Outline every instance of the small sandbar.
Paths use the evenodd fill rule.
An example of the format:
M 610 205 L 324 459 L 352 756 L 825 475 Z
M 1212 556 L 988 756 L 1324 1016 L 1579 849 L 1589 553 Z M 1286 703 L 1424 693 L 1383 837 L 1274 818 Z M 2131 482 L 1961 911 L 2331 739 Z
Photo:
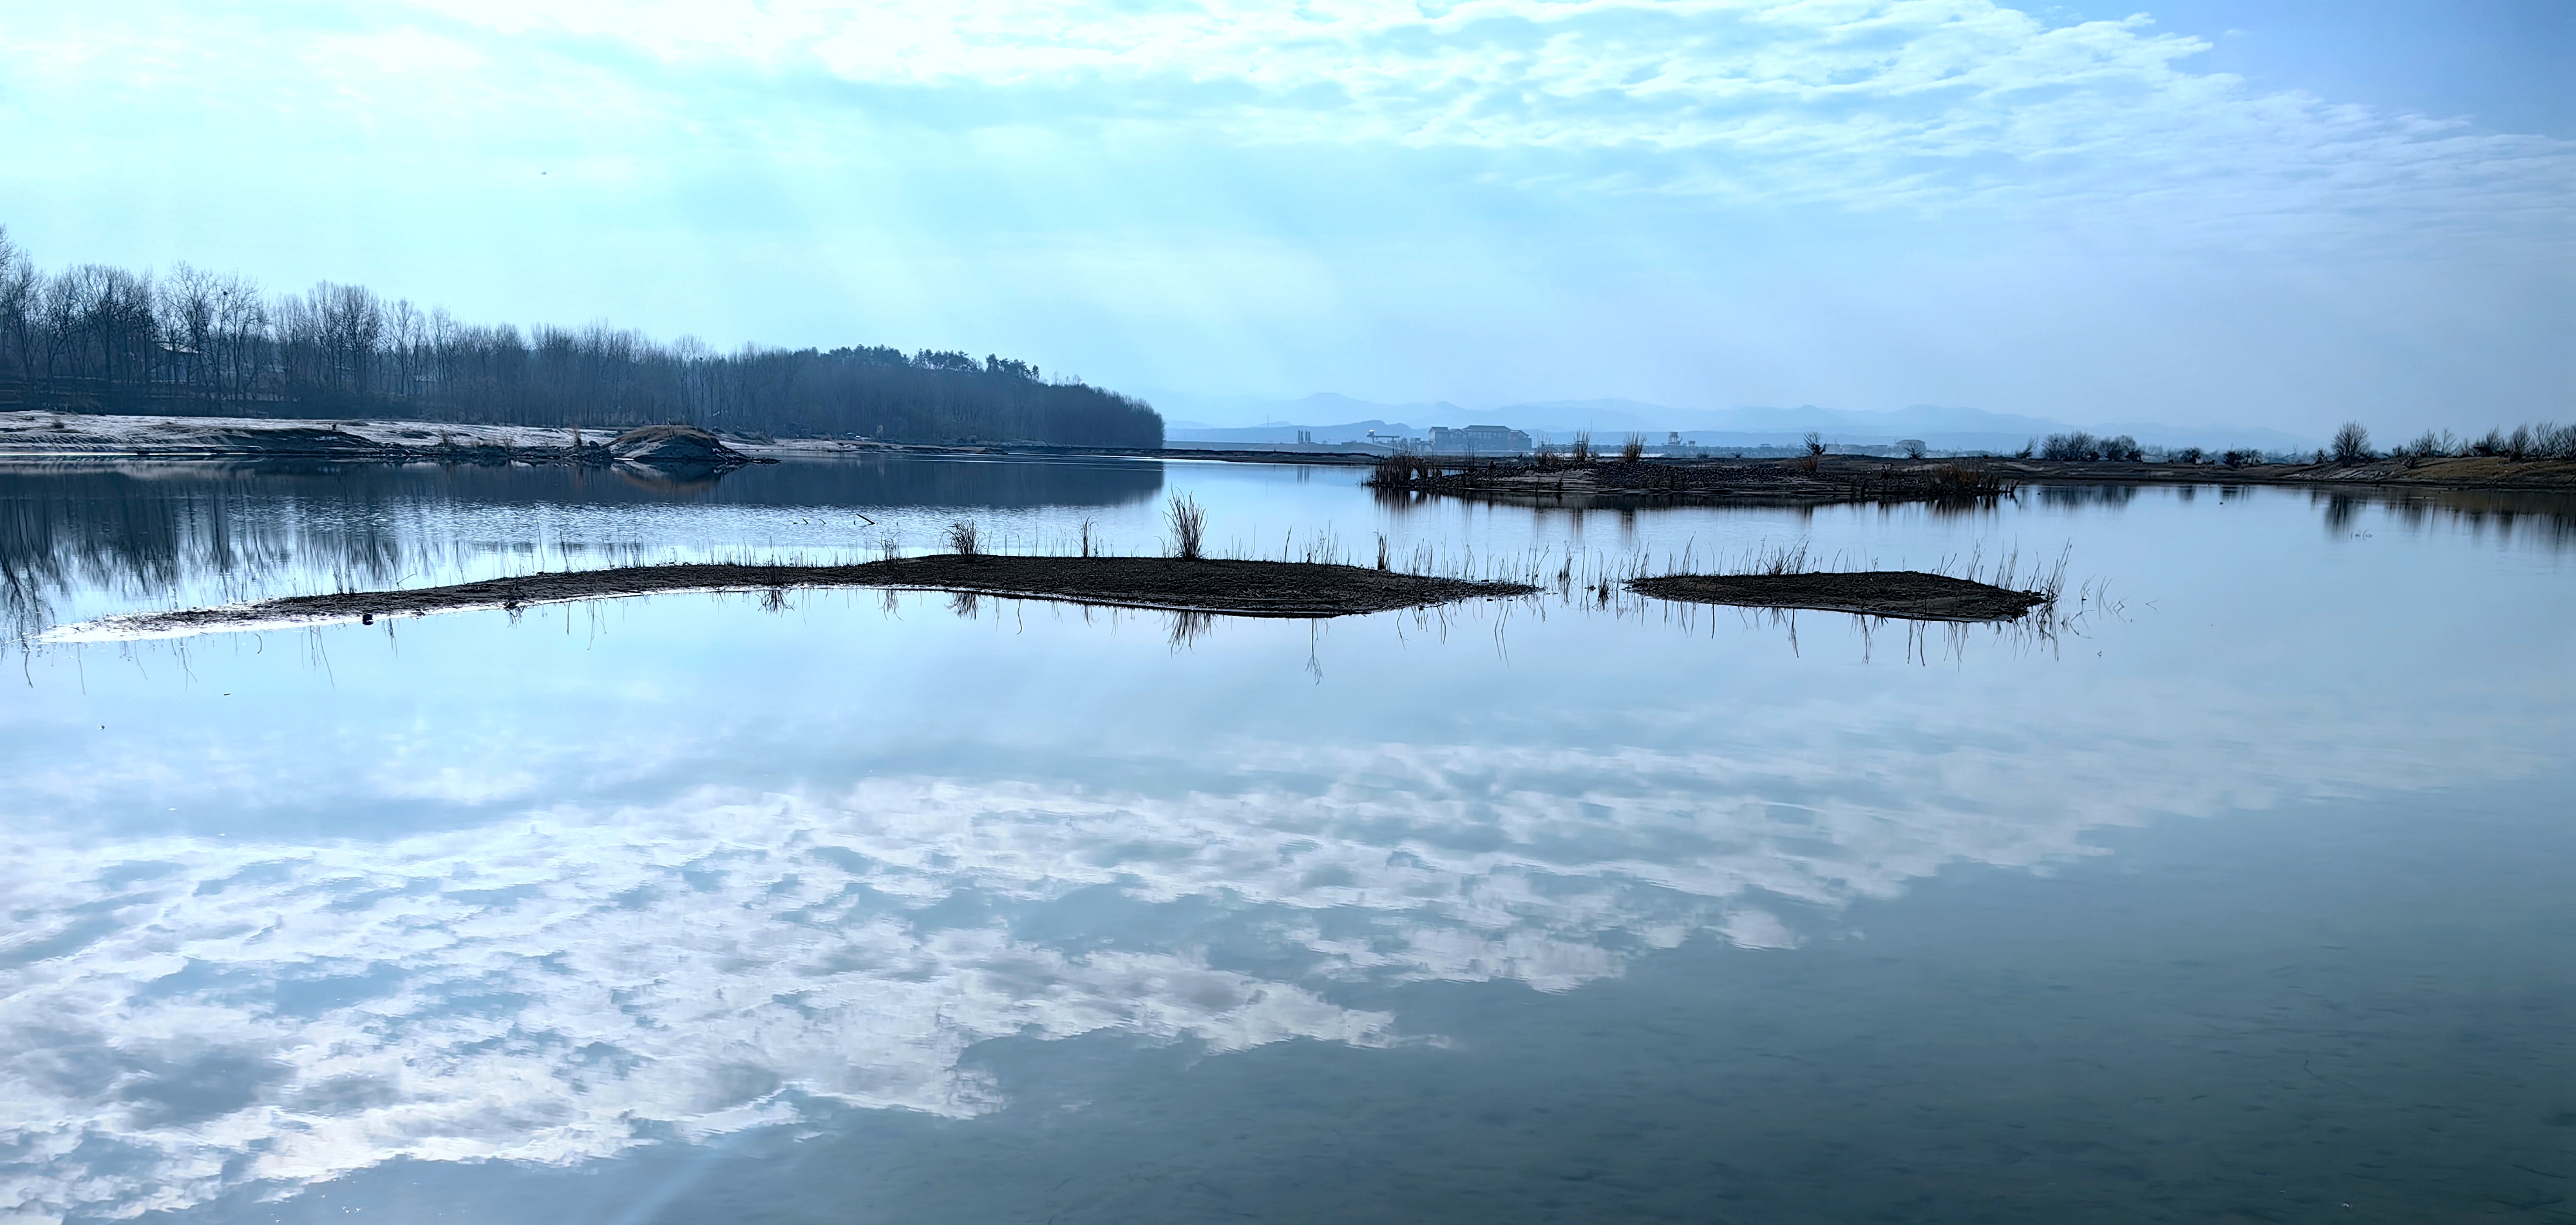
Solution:
M 851 587 L 936 591 L 1007 598 L 1045 599 L 1112 607 L 1270 618 L 1323 618 L 1425 607 L 1468 599 L 1519 596 L 1537 590 L 1524 584 L 1426 576 L 1334 564 L 1240 560 L 949 554 L 834 566 L 804 566 L 690 563 L 544 573 L 435 587 L 299 596 L 231 605 L 107 618 L 47 635 L 48 639 L 155 636 L 211 630 L 250 629 L 478 609 L 517 609 L 540 604 L 661 593 Z
M 2016 619 L 2050 600 L 2045 596 L 1961 578 L 1911 571 L 1867 571 L 1726 575 L 1667 575 L 1633 580 L 1629 586 L 1642 594 L 1670 600 L 1767 608 L 1818 610 L 1900 618 L 1951 621 L 1995 621 Z

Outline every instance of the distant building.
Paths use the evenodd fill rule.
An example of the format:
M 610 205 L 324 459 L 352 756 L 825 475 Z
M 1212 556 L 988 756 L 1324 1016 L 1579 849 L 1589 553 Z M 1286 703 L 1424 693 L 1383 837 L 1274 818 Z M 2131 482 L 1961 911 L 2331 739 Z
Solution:
M 1432 427 L 1430 431 L 1430 450 L 1437 452 L 1462 452 L 1474 454 L 1494 454 L 1523 453 L 1532 449 L 1531 440 L 1525 432 L 1500 425 L 1476 425 L 1460 428 Z

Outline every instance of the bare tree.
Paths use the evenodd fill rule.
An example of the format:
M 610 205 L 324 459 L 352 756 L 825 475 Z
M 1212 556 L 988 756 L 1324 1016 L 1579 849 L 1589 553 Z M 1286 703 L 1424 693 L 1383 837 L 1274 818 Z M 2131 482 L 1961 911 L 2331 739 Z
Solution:
M 2331 440 L 2331 457 L 2335 463 L 2350 464 L 2369 462 L 2377 457 L 2371 448 L 2368 430 L 2359 423 L 2348 421 L 2337 428 Z
M 163 379 L 177 385 L 181 395 L 191 399 L 214 400 L 219 393 L 212 375 L 215 334 L 217 277 L 181 262 L 159 286 L 157 310 L 160 318 Z
M 20 381 L 33 377 L 40 289 L 37 273 L 24 251 L 9 238 L 5 226 L 0 226 L 0 375 L 13 370 Z

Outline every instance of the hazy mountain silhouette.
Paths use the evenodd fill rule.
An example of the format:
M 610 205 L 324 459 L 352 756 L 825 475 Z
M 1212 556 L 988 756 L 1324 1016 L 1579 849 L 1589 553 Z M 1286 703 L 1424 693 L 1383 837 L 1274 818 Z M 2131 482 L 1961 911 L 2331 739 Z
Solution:
M 1169 415 L 1168 432 L 1175 441 L 1290 442 L 1303 430 L 1318 442 L 1352 441 L 1378 434 L 1420 435 L 1433 425 L 1503 424 L 1562 441 L 1581 430 L 1603 439 L 1636 431 L 1658 442 L 1674 431 L 1701 445 L 1774 445 L 1796 442 L 1811 430 L 1829 441 L 1867 446 L 1917 438 L 1938 449 L 2012 451 L 2034 438 L 2080 428 L 2099 434 L 2127 434 L 2148 445 L 2239 446 L 2275 450 L 2310 450 L 2316 441 L 2273 429 L 2135 422 L 2085 424 L 1963 407 L 1920 404 L 1882 413 L 1815 406 L 1686 409 L 1621 398 L 1530 402 L 1478 409 L 1447 402 L 1386 404 L 1328 392 L 1285 401 L 1243 397 L 1156 397 Z

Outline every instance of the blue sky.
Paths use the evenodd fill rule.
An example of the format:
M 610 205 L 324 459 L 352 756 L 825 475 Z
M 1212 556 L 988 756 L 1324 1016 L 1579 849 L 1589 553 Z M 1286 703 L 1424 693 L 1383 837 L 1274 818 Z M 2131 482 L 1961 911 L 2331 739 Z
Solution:
M 510 0 L 0 3 L 0 220 L 43 261 L 240 269 L 282 290 L 342 279 L 484 320 L 616 323 L 719 345 L 880 343 L 1006 353 L 1138 392 L 1500 402 L 1618 396 L 1700 408 L 1808 402 L 1858 410 L 1937 402 L 2057 418 L 2264 425 L 2312 433 L 2357 416 L 2387 432 L 2576 414 L 2576 128 L 2562 66 L 2576 59 L 2576 6 L 2557 0 L 2410 5 L 2264 0 L 2002 6 L 1980 0 L 1469 0 L 1459 3 L 957 0 L 946 3 Z

